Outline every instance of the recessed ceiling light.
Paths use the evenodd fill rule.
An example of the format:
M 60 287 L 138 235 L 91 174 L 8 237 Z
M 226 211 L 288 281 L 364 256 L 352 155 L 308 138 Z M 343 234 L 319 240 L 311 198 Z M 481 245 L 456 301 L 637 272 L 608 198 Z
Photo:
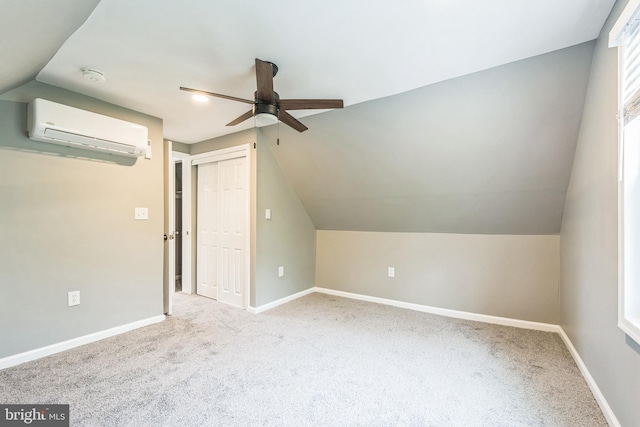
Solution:
M 205 103 L 209 100 L 207 96 L 200 94 L 196 94 L 191 97 L 196 101 L 201 103 Z

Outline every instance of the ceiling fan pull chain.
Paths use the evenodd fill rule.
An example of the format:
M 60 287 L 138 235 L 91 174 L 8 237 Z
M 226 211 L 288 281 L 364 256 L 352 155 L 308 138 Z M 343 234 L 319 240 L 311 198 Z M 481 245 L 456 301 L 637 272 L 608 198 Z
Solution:
M 277 128 L 277 143 L 278 147 L 280 143 L 279 135 L 280 127 L 280 122 L 278 119 Z

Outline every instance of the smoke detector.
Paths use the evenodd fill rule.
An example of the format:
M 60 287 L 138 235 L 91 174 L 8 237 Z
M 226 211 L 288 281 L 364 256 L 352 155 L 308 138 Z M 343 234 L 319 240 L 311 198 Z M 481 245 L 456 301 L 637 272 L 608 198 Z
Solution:
M 98 70 L 91 68 L 85 67 L 81 69 L 84 79 L 88 80 L 94 83 L 103 83 L 107 80 L 105 74 Z

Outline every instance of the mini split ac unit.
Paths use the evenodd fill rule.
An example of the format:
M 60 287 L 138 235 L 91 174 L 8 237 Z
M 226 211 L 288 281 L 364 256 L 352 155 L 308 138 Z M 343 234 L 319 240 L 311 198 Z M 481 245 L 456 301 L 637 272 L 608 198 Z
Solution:
M 43 99 L 37 98 L 28 105 L 28 135 L 31 140 L 102 152 L 131 157 L 137 157 L 145 154 L 148 146 L 148 131 L 147 127 L 57 103 Z

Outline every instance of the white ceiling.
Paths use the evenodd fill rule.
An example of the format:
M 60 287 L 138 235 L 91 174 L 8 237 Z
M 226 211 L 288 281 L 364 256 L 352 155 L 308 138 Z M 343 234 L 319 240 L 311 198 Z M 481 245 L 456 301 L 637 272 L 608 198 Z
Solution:
M 185 2 L 149 0 L 102 0 L 88 19 L 65 43 L 38 75 L 37 80 L 97 98 L 164 119 L 165 138 L 187 143 L 196 142 L 253 126 L 252 119 L 234 128 L 225 127 L 226 123 L 248 110 L 245 104 L 214 98 L 207 105 L 195 104 L 188 94 L 178 90 L 180 85 L 251 99 L 255 90 L 254 57 L 275 62 L 281 69 L 275 80 L 275 88 L 283 98 L 343 98 L 347 106 L 405 92 L 431 84 L 581 43 L 597 36 L 615 0 L 543 0 L 529 1 L 497 0 L 409 0 L 402 2 L 347 0 L 302 1 L 196 0 Z M 83 79 L 80 69 L 86 66 L 97 68 L 107 75 L 106 84 L 94 84 Z M 39 33 L 37 25 L 26 23 L 32 32 Z M 8 0 L 10 10 L 18 2 Z

